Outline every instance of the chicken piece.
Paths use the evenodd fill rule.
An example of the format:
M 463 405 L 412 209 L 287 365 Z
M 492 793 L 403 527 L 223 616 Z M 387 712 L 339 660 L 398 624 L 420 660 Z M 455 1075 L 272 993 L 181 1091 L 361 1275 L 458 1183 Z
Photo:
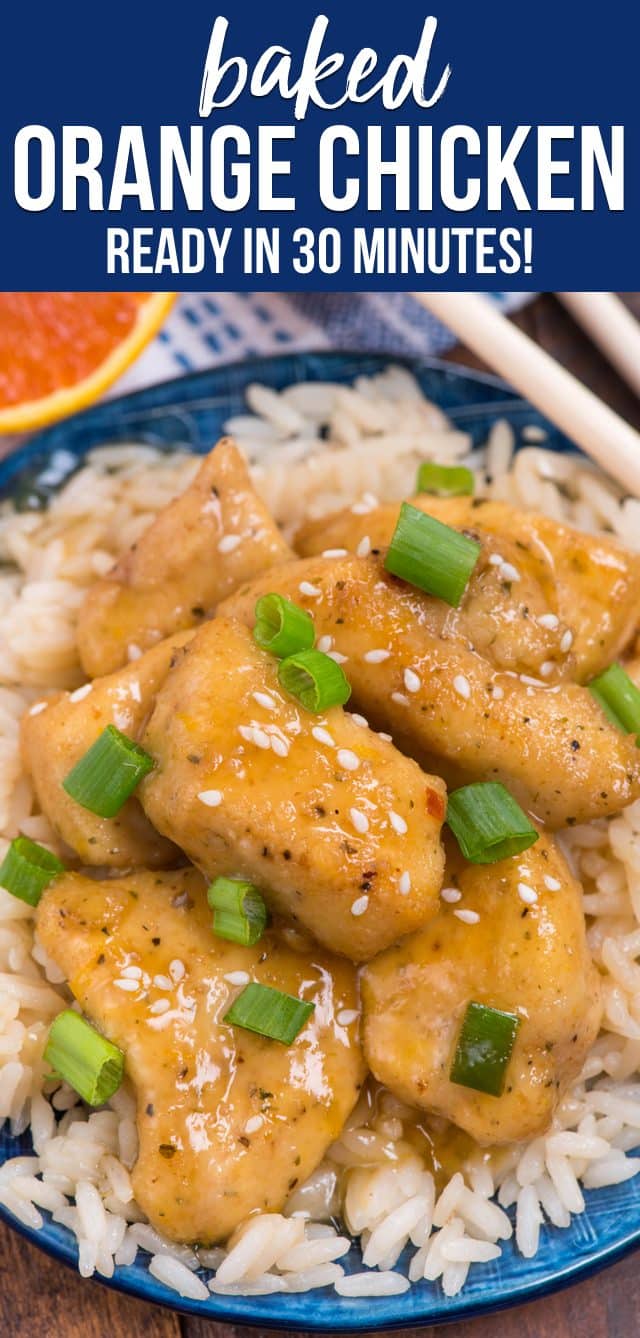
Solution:
M 322 945 L 358 960 L 365 960 L 429 918 L 435 911 L 444 867 L 440 833 L 445 810 L 445 785 L 429 774 L 339 707 L 313 715 L 279 687 L 277 660 L 258 648 L 251 635 L 241 624 L 217 618 L 200 629 L 166 679 L 141 742 L 157 764 L 140 787 L 141 802 L 154 825 L 182 848 L 207 877 L 238 874 L 257 884 L 272 908 L 305 926 Z
M 554 840 L 543 834 L 526 853 L 489 866 L 468 865 L 452 847 L 445 880 L 462 894 L 457 902 L 443 901 L 440 914 L 426 927 L 368 964 L 362 975 L 365 1055 L 375 1076 L 405 1101 L 448 1118 L 483 1144 L 520 1141 L 546 1132 L 558 1099 L 580 1069 L 599 1028 L 602 1008 L 599 977 L 588 952 L 580 889 Z M 448 1077 L 468 1002 L 476 1002 L 517 1015 L 521 1020 L 501 1097 L 494 1097 L 451 1082 Z M 460 912 L 475 912 L 478 919 L 471 924 L 459 919 Z
M 154 695 L 166 677 L 172 657 L 195 633 L 187 631 L 166 640 L 132 664 L 116 673 L 32 707 L 22 720 L 22 750 L 25 767 L 32 780 L 40 806 L 58 834 L 85 864 L 123 868 L 136 864 L 157 867 L 167 866 L 178 856 L 175 847 L 154 829 L 135 796 L 129 799 L 113 819 L 102 818 L 81 806 L 62 787 L 62 783 L 72 768 L 88 750 L 107 725 L 112 724 L 132 739 L 136 739 L 152 706 Z
M 253 625 L 255 602 L 265 592 L 275 590 L 298 602 L 313 615 L 318 636 L 330 637 L 333 648 L 346 657 L 345 672 L 352 686 L 354 703 L 377 727 L 390 730 L 396 744 L 428 767 L 433 767 L 452 785 L 471 779 L 500 779 L 529 811 L 551 828 L 614 813 L 640 794 L 640 754 L 633 737 L 624 735 L 612 726 L 587 689 L 572 683 L 549 686 L 506 672 L 499 672 L 462 638 L 449 637 L 441 625 L 443 603 L 386 574 L 379 557 L 312 558 L 272 571 L 226 600 L 219 612 Z
M 611 538 L 581 532 L 546 516 L 515 508 L 507 503 L 472 497 L 438 498 L 422 494 L 411 499 L 411 504 L 448 525 L 475 535 L 490 554 L 498 556 L 519 575 L 505 580 L 499 565 L 494 574 L 494 587 L 486 592 L 495 602 L 496 642 L 486 635 L 492 620 L 484 609 L 486 627 L 479 626 L 477 586 L 483 583 L 482 571 L 474 575 L 460 611 L 451 611 L 446 620 L 447 633 L 465 632 L 477 650 L 486 650 L 497 667 L 522 671 L 522 662 L 526 656 L 528 673 L 539 674 L 543 664 L 549 681 L 563 677 L 586 683 L 617 657 L 628 643 L 637 624 L 640 601 L 640 555 L 628 552 Z M 385 549 L 391 541 L 399 510 L 397 502 L 360 514 L 348 509 L 302 526 L 294 542 L 298 552 L 307 556 L 340 546 L 354 552 L 366 537 L 374 549 Z M 535 621 L 542 616 L 547 621 L 550 614 L 559 620 L 551 629 Z M 504 658 L 505 640 L 512 643 L 513 663 Z M 518 643 L 523 645 L 518 664 Z
M 142 651 L 177 631 L 197 625 L 212 613 L 218 602 L 243 582 L 265 569 L 290 558 L 292 553 L 265 507 L 252 488 L 245 459 L 231 440 L 223 438 L 205 459 L 191 486 L 161 512 L 139 541 L 120 560 L 110 574 L 90 588 L 80 615 L 77 634 L 80 659 L 88 677 L 115 671 L 130 659 L 130 646 Z
M 289 1192 L 311 1173 L 340 1131 L 357 1098 L 365 1070 L 358 1038 L 358 1005 L 355 972 L 349 963 L 314 949 L 312 954 L 293 950 L 279 932 L 270 929 L 254 947 L 241 947 L 213 935 L 203 880 L 194 869 L 159 876 L 143 870 L 125 878 L 98 883 L 75 873 L 61 877 L 46 892 L 38 909 L 38 933 L 47 952 L 66 974 L 71 990 L 89 1019 L 126 1054 L 126 1072 L 135 1087 L 140 1150 L 132 1176 L 136 1200 L 155 1228 L 176 1241 L 210 1243 L 224 1239 L 250 1213 L 280 1211 Z M 224 1023 L 224 1015 L 240 989 L 240 979 L 249 979 L 315 1003 L 315 1011 L 290 1047 Z M 125 968 L 135 966 L 141 973 L 132 990 L 117 987 Z

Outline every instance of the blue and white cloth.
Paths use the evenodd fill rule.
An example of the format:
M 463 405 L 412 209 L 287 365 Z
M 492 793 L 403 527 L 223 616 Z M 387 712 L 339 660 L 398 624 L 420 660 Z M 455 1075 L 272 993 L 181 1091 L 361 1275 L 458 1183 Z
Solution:
M 159 335 L 110 393 L 118 394 L 189 372 L 252 356 L 312 349 L 366 350 L 409 355 L 440 354 L 453 344 L 456 338 L 408 293 L 220 293 L 182 293 Z M 492 296 L 504 311 L 513 311 L 536 295 L 529 293 L 497 293 Z

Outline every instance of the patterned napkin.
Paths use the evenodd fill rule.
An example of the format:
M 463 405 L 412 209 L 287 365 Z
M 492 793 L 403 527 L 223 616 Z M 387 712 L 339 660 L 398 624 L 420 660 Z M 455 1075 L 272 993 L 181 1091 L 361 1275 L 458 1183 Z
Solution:
M 131 368 L 113 387 L 110 394 L 119 394 L 188 372 L 256 355 L 314 349 L 362 350 L 415 355 L 439 354 L 455 343 L 455 337 L 407 293 L 357 293 L 335 294 L 300 293 L 193 293 L 182 294 L 159 335 Z M 530 293 L 497 293 L 492 296 L 504 311 L 513 311 L 537 295 Z

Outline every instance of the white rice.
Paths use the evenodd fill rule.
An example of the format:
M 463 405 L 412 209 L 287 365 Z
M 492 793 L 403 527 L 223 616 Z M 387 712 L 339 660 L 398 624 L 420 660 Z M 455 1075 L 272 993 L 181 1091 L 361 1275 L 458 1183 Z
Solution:
M 559 1106 L 551 1132 L 524 1145 L 472 1154 L 447 1183 L 440 1186 L 404 1134 L 412 1113 L 390 1093 L 378 1092 L 374 1105 L 363 1097 L 339 1140 L 307 1183 L 295 1190 L 283 1213 L 252 1217 L 225 1248 L 199 1250 L 170 1243 L 147 1224 L 135 1202 L 129 1173 L 138 1154 L 134 1102 L 124 1087 L 104 1111 L 85 1110 L 71 1090 L 46 1078 L 42 1055 L 51 1018 L 70 1001 L 59 974 L 34 938 L 32 910 L 0 889 L 0 1116 L 17 1135 L 30 1125 L 35 1155 L 18 1157 L 0 1167 L 0 1204 L 28 1228 L 40 1229 L 45 1212 L 69 1228 L 77 1240 L 80 1272 L 108 1277 L 146 1252 L 150 1273 L 167 1288 L 198 1301 L 217 1295 L 264 1295 L 331 1286 L 344 1297 L 395 1295 L 421 1279 L 453 1296 L 464 1286 L 469 1269 L 491 1264 L 511 1237 L 525 1259 L 535 1256 L 541 1231 L 564 1228 L 584 1207 L 583 1190 L 621 1183 L 640 1171 L 640 1158 L 628 1155 L 640 1141 L 640 800 L 618 816 L 564 833 L 563 844 L 583 885 L 590 947 L 603 977 L 605 1020 L 580 1076 Z M 0 860 L 10 839 L 22 832 L 56 850 L 56 840 L 20 767 L 18 720 L 46 688 L 78 688 L 83 681 L 75 650 L 75 619 L 86 588 L 138 537 L 154 516 L 192 477 L 199 462 L 183 451 L 166 456 L 147 446 L 96 449 L 43 513 L 0 509 L 0 615 Z M 391 367 L 377 376 L 357 379 L 353 387 L 313 384 L 291 386 L 280 394 L 260 385 L 249 388 L 248 412 L 227 423 L 249 455 L 257 486 L 283 528 L 346 503 L 365 513 L 378 497 L 397 498 L 410 494 L 420 460 L 467 460 L 471 441 L 426 400 L 407 370 Z M 522 429 L 528 445 L 515 456 L 512 429 L 498 421 L 483 452 L 473 455 L 481 493 L 545 511 L 590 531 L 610 530 L 631 548 L 640 549 L 640 501 L 625 497 L 586 462 L 544 451 L 536 424 Z M 342 1262 L 352 1242 L 333 1225 L 337 1216 L 360 1241 L 363 1270 L 346 1275 Z M 407 1247 L 410 1262 L 398 1264 Z

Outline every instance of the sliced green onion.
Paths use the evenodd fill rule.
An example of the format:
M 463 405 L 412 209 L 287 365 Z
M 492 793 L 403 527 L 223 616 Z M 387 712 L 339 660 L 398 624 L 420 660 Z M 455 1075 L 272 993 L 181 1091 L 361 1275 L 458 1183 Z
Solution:
M 425 461 L 419 466 L 416 485 L 417 492 L 443 497 L 451 497 L 474 494 L 475 484 L 475 477 L 473 471 L 463 466 L 447 466 Z
M 259 892 L 251 882 L 218 876 L 208 889 L 207 896 L 209 905 L 214 911 L 213 928 L 216 935 L 227 940 L 248 946 L 255 944 L 261 937 L 267 925 L 267 910 L 263 899 Z
M 314 645 L 315 631 L 313 620 L 309 613 L 278 593 L 271 593 L 261 597 L 257 602 L 255 608 L 256 619 L 253 631 L 254 639 L 261 648 L 280 658 L 286 657 L 298 651 L 310 649 Z
M 497 1097 L 502 1094 L 507 1070 L 520 1024 L 520 1017 L 476 1002 L 470 1002 L 464 1016 L 450 1073 L 450 1082 Z
M 314 1003 L 304 1001 L 273 988 L 254 982 L 246 986 L 237 997 L 224 1017 L 224 1021 L 287 1045 L 293 1042 L 315 1008 Z
M 38 905 L 42 892 L 55 877 L 65 871 L 65 867 L 57 857 L 40 845 L 25 837 L 18 837 L 12 841 L 0 867 L 0 886 L 17 898 L 34 907 Z
M 446 821 L 456 839 L 464 857 L 472 863 L 489 864 L 523 852 L 539 840 L 539 834 L 520 807 L 503 785 L 497 782 L 478 782 L 455 790 L 448 797 Z
M 402 503 L 398 520 L 384 564 L 387 571 L 424 591 L 441 599 L 454 607 L 458 607 L 482 549 L 480 544 L 407 503 Z
M 619 663 L 615 663 L 591 681 L 588 685 L 590 691 L 609 719 L 616 727 L 625 732 L 640 735 L 640 691 Z
M 306 650 L 290 656 L 281 662 L 278 669 L 278 678 L 283 688 L 302 703 L 307 710 L 316 713 L 320 713 L 333 706 L 346 704 L 351 694 L 351 688 L 341 667 L 329 656 L 317 650 Z
M 85 1018 L 72 1010 L 64 1010 L 53 1020 L 44 1053 L 45 1060 L 52 1066 L 56 1075 L 62 1078 L 91 1106 L 101 1106 L 115 1093 L 122 1083 L 124 1071 L 124 1055 L 120 1049 L 106 1039 L 87 1022 Z
M 112 725 L 108 725 L 94 743 L 68 774 L 63 782 L 63 789 L 79 804 L 100 817 L 111 818 L 115 816 L 143 778 L 154 766 L 153 760 L 146 752 Z

